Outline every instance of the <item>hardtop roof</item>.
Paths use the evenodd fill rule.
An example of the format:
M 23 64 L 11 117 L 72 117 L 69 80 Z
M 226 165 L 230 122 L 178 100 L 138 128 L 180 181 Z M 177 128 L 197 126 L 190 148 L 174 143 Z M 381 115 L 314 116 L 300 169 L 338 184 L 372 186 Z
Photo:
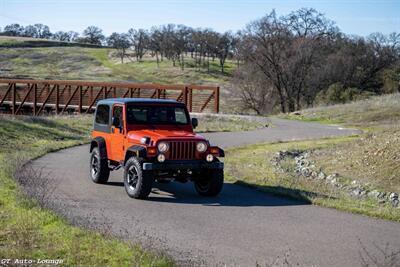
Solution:
M 98 100 L 97 105 L 101 104 L 105 104 L 109 105 L 114 104 L 121 104 L 136 103 L 140 103 L 153 104 L 151 103 L 160 104 L 184 104 L 175 100 L 158 99 L 148 98 L 107 98 L 109 99 Z

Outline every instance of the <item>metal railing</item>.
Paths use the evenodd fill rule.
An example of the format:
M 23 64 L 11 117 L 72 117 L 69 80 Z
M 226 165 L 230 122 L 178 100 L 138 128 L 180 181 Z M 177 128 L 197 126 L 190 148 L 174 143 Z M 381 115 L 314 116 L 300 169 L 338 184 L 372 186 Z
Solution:
M 19 114 L 40 115 L 45 113 L 50 114 L 75 113 L 90 113 L 94 111 L 97 101 L 102 99 L 111 98 L 143 98 L 166 99 L 172 99 L 186 104 L 190 112 L 219 112 L 219 87 L 199 85 L 174 85 L 106 82 L 97 82 L 62 80 L 31 80 L 9 79 L 0 79 L 0 112 L 6 113 L 10 113 L 15 115 Z

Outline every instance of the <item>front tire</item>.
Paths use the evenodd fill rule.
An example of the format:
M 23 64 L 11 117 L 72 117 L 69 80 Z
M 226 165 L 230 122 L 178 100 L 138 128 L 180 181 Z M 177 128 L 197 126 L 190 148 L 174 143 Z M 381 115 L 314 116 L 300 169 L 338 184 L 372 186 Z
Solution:
M 223 187 L 224 179 L 224 174 L 223 169 L 216 169 L 214 170 L 206 171 L 198 180 L 194 182 L 195 189 L 199 195 L 203 196 L 212 197 L 218 195 L 221 191 Z
M 90 177 L 93 182 L 101 184 L 107 183 L 110 174 L 110 170 L 108 166 L 108 160 L 106 159 L 102 159 L 100 154 L 99 147 L 94 147 L 91 153 L 90 162 Z
M 151 191 L 154 179 L 154 176 L 152 172 L 143 170 L 142 166 L 144 160 L 139 158 L 132 157 L 125 163 L 124 176 L 124 186 L 127 193 L 129 197 L 137 199 L 143 199 L 147 198 Z

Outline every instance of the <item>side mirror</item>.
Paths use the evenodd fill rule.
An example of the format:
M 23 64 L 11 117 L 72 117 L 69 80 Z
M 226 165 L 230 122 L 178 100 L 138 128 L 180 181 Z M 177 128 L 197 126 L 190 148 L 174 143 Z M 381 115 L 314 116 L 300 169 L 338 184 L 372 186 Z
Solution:
M 191 120 L 192 126 L 194 129 L 198 126 L 198 119 L 196 118 L 192 118 Z
M 117 117 L 113 117 L 112 120 L 112 126 L 116 126 L 114 127 L 119 128 L 121 127 L 121 122 L 119 118 Z

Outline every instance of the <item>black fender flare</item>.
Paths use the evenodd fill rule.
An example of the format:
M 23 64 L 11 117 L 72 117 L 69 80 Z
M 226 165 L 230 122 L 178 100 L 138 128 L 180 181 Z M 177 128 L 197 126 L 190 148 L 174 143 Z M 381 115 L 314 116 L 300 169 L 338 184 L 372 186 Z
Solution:
M 96 137 L 92 139 L 90 146 L 90 152 L 92 152 L 93 148 L 98 147 L 99 149 L 101 159 L 108 159 L 107 152 L 106 142 L 104 138 L 102 137 Z
M 137 145 L 133 145 L 127 149 L 125 155 L 124 161 L 124 165 L 129 158 L 133 156 L 134 157 L 147 158 L 147 151 L 145 147 L 143 146 Z

